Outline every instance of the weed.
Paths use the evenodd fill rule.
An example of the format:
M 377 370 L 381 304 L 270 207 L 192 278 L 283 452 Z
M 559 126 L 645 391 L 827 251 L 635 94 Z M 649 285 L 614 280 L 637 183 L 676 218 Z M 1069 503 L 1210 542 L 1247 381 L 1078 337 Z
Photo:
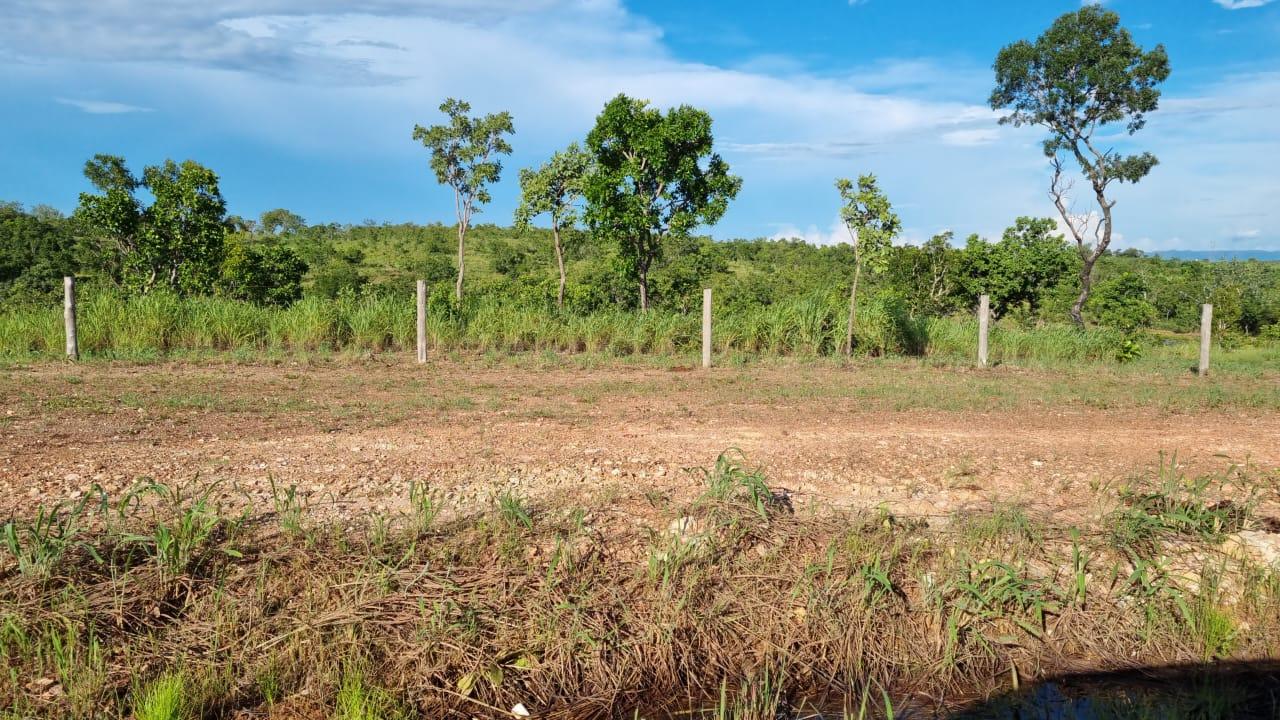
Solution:
M 713 470 L 703 470 L 707 488 L 706 497 L 719 502 L 743 502 L 763 519 L 767 519 L 771 508 L 782 506 L 789 507 L 789 500 L 784 496 L 775 496 L 768 486 L 762 473 L 758 471 L 748 471 L 739 463 L 743 456 L 740 450 L 732 450 L 721 454 L 717 459 Z
M 396 720 L 404 717 L 397 707 L 393 698 L 383 690 L 369 685 L 364 672 L 356 667 L 349 667 L 343 672 L 341 683 L 336 697 L 333 720 Z
M 430 531 L 440 512 L 440 498 L 439 493 L 431 488 L 425 481 L 421 482 L 415 480 L 410 482 L 409 495 L 412 524 L 415 531 L 420 534 Z
M 1106 518 L 1112 544 L 1119 548 L 1148 555 L 1156 551 L 1155 543 L 1161 538 L 1177 535 L 1195 537 L 1208 541 L 1217 541 L 1227 534 L 1240 529 L 1250 516 L 1252 502 L 1238 503 L 1230 501 L 1210 502 L 1205 493 L 1219 480 L 1210 476 L 1190 480 L 1179 470 L 1174 457 L 1168 464 L 1161 461 L 1158 485 L 1152 489 L 1124 488 L 1120 494 L 1121 505 Z
M 139 720 L 185 720 L 191 716 L 190 704 L 187 695 L 186 681 L 181 674 L 164 674 L 135 691 L 133 706 L 134 716 Z
M 51 509 L 42 506 L 38 508 L 35 518 L 27 523 L 12 518 L 0 527 L 0 539 L 3 547 L 14 560 L 20 573 L 41 578 L 49 578 L 66 552 L 75 545 L 78 532 L 78 522 L 84 510 L 84 501 L 73 506 L 59 505 Z
M 532 514 L 524 499 L 511 491 L 504 491 L 498 497 L 498 505 L 499 515 L 506 527 L 513 530 L 518 529 L 531 530 L 533 526 Z

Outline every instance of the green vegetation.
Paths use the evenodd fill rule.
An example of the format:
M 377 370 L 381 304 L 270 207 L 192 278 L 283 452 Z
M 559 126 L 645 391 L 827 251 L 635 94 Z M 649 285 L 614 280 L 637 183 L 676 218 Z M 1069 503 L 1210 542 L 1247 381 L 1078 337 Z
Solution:
M 272 216 L 259 226 L 232 234 L 220 281 L 212 296 L 155 290 L 142 295 L 91 274 L 81 290 L 81 350 L 88 355 L 157 355 L 185 349 L 380 350 L 412 347 L 412 285 L 416 276 L 433 282 L 429 311 L 432 341 L 438 348 L 680 353 L 695 348 L 700 287 L 713 287 L 716 303 L 716 342 L 722 350 L 789 355 L 836 355 L 845 343 L 853 252 L 849 246 L 815 247 L 791 241 L 672 241 L 650 275 L 651 313 L 634 313 L 636 299 L 615 269 L 614 249 L 577 230 L 563 230 L 566 277 L 563 309 L 558 308 L 559 275 L 550 232 L 534 228 L 516 232 L 486 225 L 473 228 L 468 253 L 471 292 L 460 306 L 451 297 L 450 227 L 442 226 L 294 226 L 280 231 Z M 974 334 L 969 312 L 980 292 L 990 292 L 998 320 L 993 338 L 993 359 L 1008 362 L 1031 357 L 1128 359 L 1197 329 L 1201 301 L 1215 304 L 1215 339 L 1226 349 L 1280 342 L 1280 263 L 1169 260 L 1132 254 L 1104 256 L 1098 265 L 1098 286 L 1085 312 L 1094 324 L 1082 332 L 1053 321 L 1069 308 L 1074 292 L 1060 274 L 1030 270 L 1079 265 L 1046 220 L 1021 219 L 997 243 L 973 237 L 960 249 L 938 238 L 923 246 L 890 247 L 882 272 L 863 279 L 854 350 L 859 355 L 899 354 L 971 358 Z M 0 206 L 0 248 L 47 248 L 39 263 L 24 250 L 8 255 L 21 271 L 0 283 L 6 310 L 0 314 L 0 355 L 15 357 L 58 353 L 62 345 L 58 293 L 66 259 L 75 257 L 76 220 Z
M 1042 147 L 1053 168 L 1050 195 L 1072 237 L 1080 259 L 1078 294 L 1069 313 L 1077 325 L 1084 325 L 1083 309 L 1091 294 L 1095 265 L 1108 249 L 1112 238 L 1114 197 L 1107 196 L 1112 183 L 1137 183 L 1159 163 L 1151 152 L 1124 156 L 1106 135 L 1113 123 L 1122 123 L 1130 136 L 1145 126 L 1146 114 L 1157 110 L 1160 93 L 1157 87 L 1170 75 L 1169 59 L 1162 44 L 1147 53 L 1133 41 L 1131 34 L 1119 24 L 1119 15 L 1095 3 L 1062 15 L 1035 42 L 1019 41 L 1002 48 L 994 63 L 997 84 L 990 97 L 991 108 L 1012 110 L 1000 123 L 1040 125 L 1050 132 Z M 1098 207 L 1096 222 L 1071 209 L 1071 180 L 1065 176 L 1061 154 L 1075 161 L 1092 191 Z
M 465 240 L 473 214 L 490 201 L 489 185 L 499 181 L 502 167 L 497 155 L 511 154 L 512 148 L 504 136 L 515 132 L 510 113 L 502 112 L 481 117 L 470 117 L 471 106 L 467 102 L 449 98 L 439 108 L 448 118 L 448 123 L 429 127 L 415 126 L 412 138 L 419 141 L 431 152 L 430 164 L 438 182 L 452 189 L 456 208 L 457 250 L 456 301 L 462 302 L 465 264 Z
M 197 163 L 166 161 L 135 175 L 120 156 L 96 155 L 84 167 L 95 192 L 83 193 L 73 216 L 0 203 L 0 356 L 53 354 L 58 332 L 54 308 L 62 275 L 76 275 L 84 287 L 83 349 L 90 355 L 166 354 L 176 350 L 386 350 L 406 347 L 410 290 L 419 278 L 432 285 L 430 327 L 437 349 L 684 354 L 696 339 L 695 313 L 705 286 L 715 291 L 719 349 L 750 354 L 969 357 L 973 338 L 969 321 L 980 295 L 989 294 L 998 323 L 995 360 L 1134 360 L 1164 344 L 1169 334 L 1194 332 L 1202 303 L 1214 304 L 1215 336 L 1224 349 L 1256 344 L 1262 357 L 1280 340 L 1280 263 L 1178 261 L 1110 251 L 1113 182 L 1137 182 L 1154 167 L 1156 157 L 1095 150 L 1094 135 L 1120 123 L 1132 134 L 1156 108 L 1169 63 L 1162 47 L 1138 48 L 1112 11 L 1092 5 L 1062 16 L 1040 39 L 1009 44 L 997 57 L 992 107 L 1010 111 L 1004 122 L 1043 125 L 1051 133 L 1044 147 L 1054 166 L 1052 192 L 1069 238 L 1048 218 L 1018 217 L 995 243 L 971 234 L 960 248 L 949 230 L 917 245 L 891 245 L 904 224 L 870 173 L 838 181 L 832 199 L 849 231 L 850 243 L 824 248 L 784 239 L 714 241 L 694 234 L 721 219 L 742 185 L 716 150 L 710 115 L 689 105 L 663 110 L 622 94 L 607 102 L 586 138 L 520 174 L 522 197 L 511 228 L 473 224 L 500 178 L 515 122 L 506 111 L 472 118 L 467 102 L 449 98 L 440 107 L 448 122 L 414 129 L 413 136 L 427 148 L 434 177 L 455 194 L 455 224 L 312 225 L 284 208 L 267 211 L 256 221 L 227 215 L 215 172 Z M 1094 228 L 1067 210 L 1061 155 L 1074 158 L 1100 205 Z M 533 217 L 549 216 L 550 231 L 529 227 Z
M 684 503 L 639 495 L 603 508 L 536 504 L 508 493 L 483 506 L 424 507 L 421 488 L 406 512 L 327 519 L 303 504 L 295 517 L 269 508 L 212 505 L 210 488 L 145 485 L 117 499 L 94 493 L 91 501 L 60 513 L 64 550 L 33 566 L 49 512 L 10 520 L 0 573 L 0 707 L 27 718 L 132 713 L 136 718 L 199 718 L 229 707 L 356 720 L 495 713 L 522 704 L 537 714 L 630 716 L 633 708 L 670 710 L 672 697 L 707 709 L 707 716 L 750 719 L 791 716 L 814 696 L 861 717 L 886 710 L 908 694 L 956 700 L 1005 687 L 1011 667 L 1015 686 L 1085 659 L 1103 670 L 1150 662 L 1280 656 L 1280 576 L 1217 550 L 1229 532 L 1255 524 L 1248 501 L 1225 525 L 1184 514 L 1195 503 L 1223 502 L 1222 488 L 1248 489 L 1266 481 L 1238 471 L 1210 479 L 1138 478 L 1127 489 L 1100 494 L 1101 504 L 1130 509 L 1139 491 L 1142 511 L 1180 519 L 1150 523 L 1143 538 L 1150 551 L 1134 554 L 1112 543 L 1133 512 L 1102 513 L 1094 525 L 1061 527 L 1016 508 L 930 520 L 796 503 L 734 457 L 725 455 L 706 473 L 704 493 Z M 181 557 L 158 552 L 157 537 L 172 532 L 192 539 Z
M 728 164 L 713 150 L 712 119 L 706 112 L 684 105 L 665 113 L 643 101 L 620 94 L 607 103 L 586 140 L 587 148 L 595 157 L 595 167 L 584 183 L 587 206 L 585 218 L 593 234 L 616 248 L 613 265 L 624 280 L 638 290 L 636 301 L 641 311 L 651 308 L 650 271 L 673 243 L 686 240 L 695 227 L 717 223 L 741 187 L 741 179 L 730 174 Z

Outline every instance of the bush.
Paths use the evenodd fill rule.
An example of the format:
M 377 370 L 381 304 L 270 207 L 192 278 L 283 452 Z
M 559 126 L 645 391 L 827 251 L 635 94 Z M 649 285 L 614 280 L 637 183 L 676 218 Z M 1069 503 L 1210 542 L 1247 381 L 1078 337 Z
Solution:
M 308 267 L 291 248 L 278 245 L 268 245 L 258 248 L 249 245 L 239 238 L 229 240 L 218 286 L 220 295 L 261 305 L 288 306 L 302 297 L 302 279 Z

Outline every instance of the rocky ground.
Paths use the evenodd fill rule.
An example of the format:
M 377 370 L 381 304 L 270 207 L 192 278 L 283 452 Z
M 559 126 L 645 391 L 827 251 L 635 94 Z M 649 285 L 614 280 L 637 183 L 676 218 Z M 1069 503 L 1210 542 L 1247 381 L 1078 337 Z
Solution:
M 348 509 L 396 510 L 406 505 L 410 482 L 427 482 L 451 502 L 484 502 L 505 489 L 548 503 L 574 497 L 608 503 L 658 493 L 678 497 L 698 490 L 702 469 L 732 447 L 797 500 L 886 507 L 896 514 L 930 516 L 1009 503 L 1069 520 L 1098 511 L 1098 499 L 1135 476 L 1152 476 L 1173 458 L 1187 474 L 1223 472 L 1233 465 L 1243 465 L 1266 505 L 1274 505 L 1280 468 L 1280 416 L 1248 384 L 1276 382 L 1268 377 L 1238 381 L 1221 392 L 1207 394 L 1190 379 L 1132 375 L 1088 388 L 1089 376 L 1007 369 L 985 371 L 883 363 L 851 368 L 786 365 L 692 371 L 682 368 L 521 363 L 438 362 L 422 367 L 405 363 L 349 360 L 269 365 L 212 364 L 47 364 L 9 367 L 0 379 L 0 511 L 8 514 L 88 492 L 95 484 L 116 495 L 143 477 L 169 484 L 217 481 L 224 502 L 270 503 L 272 488 L 294 485 L 313 504 Z

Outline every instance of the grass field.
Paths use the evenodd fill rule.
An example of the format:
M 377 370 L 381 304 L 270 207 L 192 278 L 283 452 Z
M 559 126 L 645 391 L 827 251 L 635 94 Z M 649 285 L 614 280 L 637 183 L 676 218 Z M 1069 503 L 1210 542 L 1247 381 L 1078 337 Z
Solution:
M 929 716 L 1068 671 L 1280 659 L 1280 578 L 1259 549 L 1280 532 L 1280 386 L 1275 369 L 1247 362 L 1202 380 L 1173 362 L 1004 365 L 989 369 L 914 359 L 833 360 L 752 358 L 734 366 L 691 371 L 684 356 L 618 358 L 594 353 L 464 354 L 419 366 L 390 354 L 362 358 L 318 353 L 251 362 L 214 359 L 56 363 L 12 360 L 0 370 L 0 512 L 8 521 L 0 535 L 0 703 L 13 717 L 202 718 L 369 718 L 510 717 L 518 704 L 536 717 L 718 717 L 728 718 Z M 1217 696 L 1209 710 L 1197 695 L 1164 706 L 1117 695 L 1117 717 L 1237 717 L 1243 706 Z

